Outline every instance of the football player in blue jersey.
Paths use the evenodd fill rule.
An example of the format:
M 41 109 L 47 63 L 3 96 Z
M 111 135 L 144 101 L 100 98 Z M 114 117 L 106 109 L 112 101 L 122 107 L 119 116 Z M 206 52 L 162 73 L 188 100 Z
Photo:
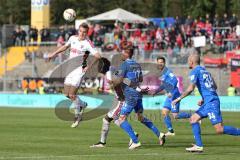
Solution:
M 166 127 L 168 128 L 168 132 L 164 134 L 167 136 L 174 136 L 175 134 L 174 130 L 173 129 L 171 119 L 169 115 L 170 110 L 171 111 L 174 119 L 183 119 L 190 118 L 191 116 L 191 114 L 186 112 L 181 112 L 179 113 L 180 102 L 176 103 L 177 104 L 173 107 L 171 103 L 172 103 L 172 101 L 180 96 L 180 93 L 177 85 L 178 83 L 177 77 L 176 77 L 170 69 L 166 67 L 166 62 L 165 58 L 160 56 L 160 57 L 157 58 L 157 62 L 158 68 L 160 71 L 161 76 L 160 77 L 161 81 L 161 85 L 155 90 L 150 91 L 148 92 L 152 95 L 154 95 L 164 90 L 166 93 L 167 91 L 167 97 L 163 105 L 162 113 Z
M 210 120 L 215 129 L 217 134 L 226 134 L 235 136 L 239 136 L 240 134 L 240 129 L 230 126 L 225 126 L 223 123 L 222 117 L 220 109 L 220 103 L 218 95 L 216 91 L 217 87 L 215 82 L 211 75 L 204 67 L 200 66 L 200 55 L 195 51 L 191 53 L 188 59 L 188 64 L 190 69 L 192 69 L 190 73 L 190 80 L 191 82 L 186 91 L 182 93 L 182 95 L 175 99 L 172 103 L 172 105 L 176 105 L 182 99 L 187 96 L 193 91 L 195 87 L 197 87 L 202 97 L 202 100 L 198 103 L 201 107 L 190 117 L 190 122 L 192 126 L 192 130 L 195 140 L 196 144 L 193 145 L 193 147 L 187 148 L 186 147 L 186 151 L 193 152 L 202 152 L 203 150 L 203 144 L 201 138 L 201 130 L 198 121 L 204 118 L 208 117 Z
M 121 109 L 119 119 L 114 123 L 119 123 L 119 126 L 128 134 L 132 141 L 132 143 L 130 143 L 129 149 L 134 149 L 141 146 L 141 144 L 128 121 L 127 122 L 127 117 L 132 111 L 134 109 L 137 115 L 139 121 L 151 130 L 157 136 L 159 140 L 159 144 L 162 145 L 165 143 L 165 137 L 164 133 L 160 133 L 158 129 L 154 125 L 151 120 L 150 120 L 144 116 L 143 115 L 142 94 L 137 88 L 139 88 L 140 84 L 143 80 L 142 71 L 141 66 L 136 61 L 132 59 L 133 53 L 133 45 L 129 42 L 124 42 L 122 45 L 122 58 L 123 62 L 120 67 L 118 75 L 118 78 L 112 81 L 114 85 L 121 84 L 122 84 L 124 97 L 125 97 L 125 101 L 124 104 Z

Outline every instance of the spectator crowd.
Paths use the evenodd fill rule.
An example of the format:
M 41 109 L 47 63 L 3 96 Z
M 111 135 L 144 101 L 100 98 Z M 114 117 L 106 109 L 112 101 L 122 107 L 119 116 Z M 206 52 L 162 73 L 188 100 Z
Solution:
M 206 45 L 215 49 L 217 53 L 222 53 L 228 50 L 239 49 L 240 47 L 240 31 L 237 31 L 238 20 L 235 14 L 229 16 L 225 14 L 221 17 L 216 14 L 214 17 L 210 17 L 208 13 L 205 17 L 200 17 L 193 19 L 190 15 L 185 18 L 175 17 L 173 24 L 169 24 L 163 17 L 159 24 L 150 23 L 144 24 L 116 23 L 113 25 L 89 24 L 90 28 L 88 34 L 89 38 L 94 42 L 95 46 L 100 48 L 104 51 L 117 50 L 122 40 L 130 40 L 134 42 L 136 55 L 146 60 L 151 59 L 160 54 L 173 57 L 180 63 L 186 63 L 186 58 L 189 52 L 194 48 L 192 38 L 198 36 L 206 36 Z M 54 40 L 58 46 L 63 45 L 67 41 L 70 36 L 77 33 L 75 29 L 71 28 L 65 29 L 62 27 L 55 31 L 45 28 L 40 31 L 41 38 L 41 42 L 50 41 Z M 28 37 L 28 41 L 38 41 L 38 33 L 37 29 L 33 27 L 27 32 L 18 27 L 13 34 L 13 41 L 15 45 L 26 45 L 26 37 Z M 55 38 L 50 38 L 54 35 Z

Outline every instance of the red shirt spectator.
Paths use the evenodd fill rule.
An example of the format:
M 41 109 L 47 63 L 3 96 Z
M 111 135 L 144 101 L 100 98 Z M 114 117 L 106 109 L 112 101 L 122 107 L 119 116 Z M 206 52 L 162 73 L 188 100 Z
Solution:
M 212 24 L 208 22 L 210 21 L 207 20 L 205 25 L 205 29 L 209 36 L 210 35 L 212 34 Z
M 162 32 L 161 28 L 158 28 L 155 34 L 155 38 L 160 41 L 162 41 L 163 35 L 162 37 Z
M 178 34 L 176 38 L 177 46 L 178 44 L 179 48 L 182 48 L 183 44 L 182 38 L 181 34 Z
M 150 36 L 151 38 L 155 38 L 156 37 L 156 33 L 154 29 L 153 28 L 150 32 Z
M 147 51 L 152 51 L 153 50 L 153 46 L 151 42 L 147 42 L 146 44 L 145 42 L 144 50 Z
M 216 34 L 214 38 L 214 42 L 217 46 L 221 47 L 219 46 L 222 46 L 222 37 L 220 33 L 218 32 L 216 32 Z
M 205 23 L 201 22 L 203 21 L 198 21 L 196 25 L 196 27 L 200 28 L 201 30 L 205 28 Z
M 144 31 L 141 35 L 140 39 L 143 43 L 144 42 L 147 40 L 147 36 L 145 32 Z
M 138 27 L 134 32 L 134 36 L 137 37 L 141 37 L 141 31 Z
M 124 30 L 126 30 L 130 29 L 130 25 L 127 23 L 125 23 L 124 26 Z

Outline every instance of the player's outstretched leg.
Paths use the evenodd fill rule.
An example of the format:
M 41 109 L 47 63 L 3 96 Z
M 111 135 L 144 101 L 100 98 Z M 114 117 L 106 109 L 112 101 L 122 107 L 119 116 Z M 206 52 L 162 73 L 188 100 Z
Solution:
M 91 146 L 89 147 L 94 148 L 100 148 L 105 147 L 108 134 L 108 133 L 110 129 L 110 124 L 113 119 L 108 117 L 108 115 L 106 115 L 103 119 L 102 127 L 101 131 L 101 135 L 100 140 L 98 143 L 94 144 Z
M 193 147 L 186 148 L 186 151 L 193 152 L 203 152 L 203 145 L 201 137 L 201 131 L 200 124 L 197 122 L 201 119 L 199 115 L 195 113 L 195 114 L 192 115 L 190 119 L 191 124 L 192 126 L 192 130 L 196 144 L 193 145 Z
M 174 128 L 173 130 L 171 119 L 169 115 L 169 110 L 165 108 L 163 108 L 162 113 L 162 117 L 163 115 L 164 122 L 168 130 L 168 132 L 164 135 L 169 136 L 174 136 L 175 135 Z
M 191 117 L 191 113 L 185 112 L 180 112 L 175 116 L 173 116 L 177 119 L 187 119 Z
M 119 124 L 119 125 L 129 136 L 132 140 L 133 142 L 131 146 L 129 146 L 129 148 L 130 150 L 140 147 L 141 145 L 140 141 L 139 141 L 137 136 L 135 134 L 131 126 L 128 122 L 126 118 L 126 115 L 120 115 L 119 119 L 115 121 L 117 122 L 114 123 L 118 124 Z
M 240 136 L 240 128 L 236 128 L 231 126 L 224 126 L 223 129 L 223 134 L 231 135 L 236 136 Z
M 131 146 L 133 142 L 131 138 L 130 137 L 129 144 L 129 148 Z M 137 138 L 139 138 L 139 134 L 136 132 L 134 132 Z
M 160 145 L 164 145 L 165 141 L 165 134 L 160 132 L 156 126 L 154 125 L 152 121 L 145 117 L 140 113 L 136 114 L 138 115 L 138 120 L 152 131 L 159 139 L 159 143 Z
M 73 99 L 74 108 L 75 116 L 74 121 L 71 126 L 72 128 L 76 128 L 79 124 L 82 119 L 82 115 L 84 111 L 84 110 L 87 106 L 87 103 L 83 101 L 82 101 L 77 95 L 74 101 Z

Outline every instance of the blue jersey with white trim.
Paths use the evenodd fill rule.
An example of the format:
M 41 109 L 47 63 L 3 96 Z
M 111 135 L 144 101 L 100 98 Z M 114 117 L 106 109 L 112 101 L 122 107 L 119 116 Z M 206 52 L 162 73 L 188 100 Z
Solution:
M 164 90 L 163 89 L 169 93 L 174 94 L 177 92 L 179 93 L 179 90 L 177 86 L 178 82 L 177 78 L 173 73 L 171 70 L 166 67 L 165 67 L 162 72 L 162 74 L 160 78 L 161 82 L 160 90 Z
M 128 80 L 131 84 L 130 86 L 124 83 L 123 84 L 124 93 L 125 97 L 130 96 L 135 96 L 133 95 L 140 96 L 142 95 L 137 91 L 136 92 L 136 87 L 140 85 L 141 82 L 140 81 L 142 78 L 142 70 L 140 64 L 138 64 L 135 60 L 131 59 L 128 59 L 124 61 L 120 67 L 119 72 L 119 76 L 124 78 Z
M 191 83 L 194 83 L 197 87 L 203 99 L 204 103 L 206 103 L 210 102 L 214 100 L 219 100 L 219 98 L 217 94 L 214 82 L 212 77 L 210 73 L 203 67 L 199 65 L 198 65 L 191 71 L 190 75 L 190 79 Z

